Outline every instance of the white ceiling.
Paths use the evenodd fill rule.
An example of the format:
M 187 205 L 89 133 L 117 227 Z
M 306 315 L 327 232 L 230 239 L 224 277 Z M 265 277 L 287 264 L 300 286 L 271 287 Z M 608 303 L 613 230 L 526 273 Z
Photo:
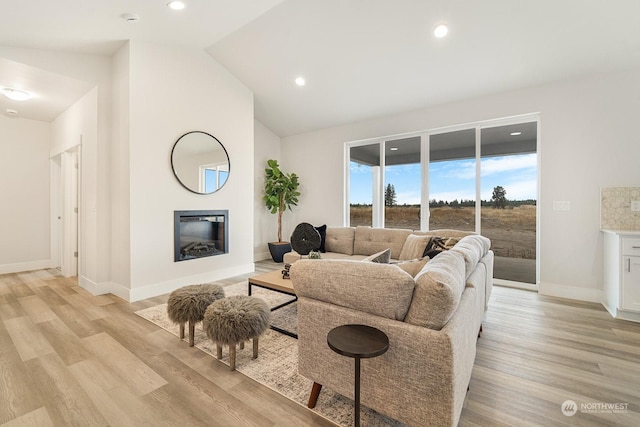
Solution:
M 181 11 L 172 11 L 166 6 L 167 0 L 0 0 L 0 46 L 31 48 L 111 56 L 127 40 L 132 39 L 162 44 L 188 47 L 203 50 L 224 36 L 246 24 L 283 0 L 184 0 L 188 7 Z M 19 117 L 45 121 L 51 121 L 88 91 L 92 86 L 62 76 L 58 76 L 0 58 L 0 87 L 19 87 L 35 93 L 35 98 L 27 102 L 17 103 L 0 95 L 0 114 L 6 114 L 6 108 L 17 109 Z M 136 13 L 141 19 L 136 23 L 128 23 L 120 16 L 126 13 Z
M 0 45 L 49 49 L 110 55 L 128 38 L 207 50 L 255 93 L 255 114 L 257 119 L 281 136 L 377 117 L 582 75 L 640 66 L 640 0 L 539 0 L 533 1 L 489 0 L 185 0 L 188 8 L 178 13 L 168 10 L 164 0 L 24 0 L 20 2 L 0 0 Z M 432 29 L 440 22 L 448 23 L 451 32 L 445 39 L 434 39 Z M 140 22 L 128 25 L 119 16 L 128 12 L 140 14 Z M 302 74 L 307 81 L 306 87 L 297 87 L 292 80 Z M 0 86 L 5 84 L 0 73 Z

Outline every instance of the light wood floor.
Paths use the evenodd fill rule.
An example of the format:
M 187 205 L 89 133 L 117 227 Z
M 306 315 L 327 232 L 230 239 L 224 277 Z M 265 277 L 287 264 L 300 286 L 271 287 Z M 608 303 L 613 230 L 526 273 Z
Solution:
M 222 364 L 134 314 L 136 310 L 166 302 L 166 295 L 131 304 L 111 295 L 93 297 L 78 286 L 75 280 L 62 278 L 53 270 L 0 275 L 0 426 L 329 426 L 333 424 Z M 504 288 L 495 288 L 478 347 L 476 363 L 460 426 L 569 425 L 640 425 L 640 325 L 612 319 L 599 305 L 542 297 L 530 292 Z M 567 399 L 582 402 L 627 403 L 628 413 L 619 415 L 578 413 L 570 418 L 562 415 L 559 405 Z M 259 262 L 257 272 L 282 267 L 269 262 Z M 239 276 L 225 281 L 232 284 L 249 276 Z

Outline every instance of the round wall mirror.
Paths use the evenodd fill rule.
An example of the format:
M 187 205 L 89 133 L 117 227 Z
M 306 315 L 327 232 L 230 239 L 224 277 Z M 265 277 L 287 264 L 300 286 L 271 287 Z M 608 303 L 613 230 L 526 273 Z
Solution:
M 194 131 L 182 135 L 174 144 L 171 155 L 171 163 L 174 174 L 179 182 L 188 190 L 198 194 L 210 194 L 220 189 L 227 181 L 230 170 L 230 165 L 227 151 L 218 139 L 207 133 L 199 131 Z

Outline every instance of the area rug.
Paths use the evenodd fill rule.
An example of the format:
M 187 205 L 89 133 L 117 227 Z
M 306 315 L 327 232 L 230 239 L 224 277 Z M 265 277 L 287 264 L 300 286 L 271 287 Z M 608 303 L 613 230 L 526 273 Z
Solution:
M 311 381 L 297 373 L 298 348 L 296 339 L 269 329 L 259 340 L 259 356 L 256 360 L 251 359 L 252 353 L 250 344 L 243 350 L 238 350 L 236 358 L 236 370 L 254 380 L 272 389 L 306 408 L 312 385 Z M 313 411 L 339 425 L 347 427 L 353 425 L 353 401 L 325 387 L 320 394 L 316 407 Z M 179 337 L 179 327 L 171 322 L 167 317 L 166 304 L 160 305 L 137 311 L 136 314 Z M 272 313 L 272 323 L 286 330 L 296 332 L 297 314 L 295 302 Z M 378 413 L 362 405 L 361 410 L 361 425 L 377 427 L 389 426 L 396 427 L 404 427 L 405 425 Z M 263 299 L 272 307 L 291 299 L 291 296 L 286 295 L 253 286 L 252 295 Z M 215 345 L 207 338 L 200 325 L 197 325 L 195 331 L 195 347 L 215 358 Z M 246 281 L 224 286 L 226 296 L 237 295 L 247 295 L 248 290 Z M 222 363 L 229 364 L 227 347 L 224 347 Z

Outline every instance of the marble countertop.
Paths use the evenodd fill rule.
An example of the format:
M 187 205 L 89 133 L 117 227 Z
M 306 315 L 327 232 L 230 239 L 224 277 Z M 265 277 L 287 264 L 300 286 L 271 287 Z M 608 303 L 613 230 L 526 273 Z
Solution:
M 621 235 L 636 236 L 640 236 L 640 230 L 626 230 L 606 229 L 601 229 L 602 232 L 610 233 L 615 234 Z

